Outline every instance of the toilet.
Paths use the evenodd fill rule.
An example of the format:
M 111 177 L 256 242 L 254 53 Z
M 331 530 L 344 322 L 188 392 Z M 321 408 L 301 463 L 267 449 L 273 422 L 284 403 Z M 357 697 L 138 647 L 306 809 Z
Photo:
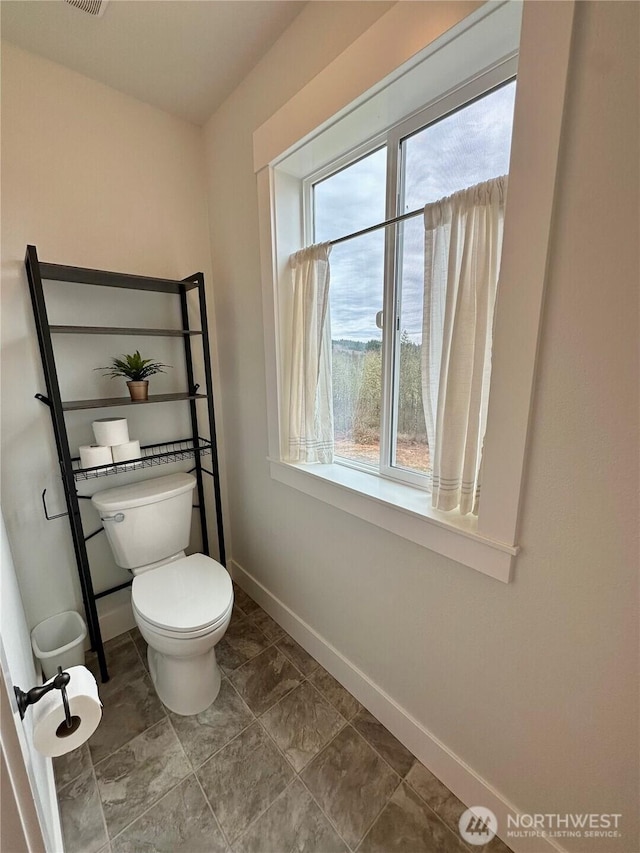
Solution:
M 180 715 L 194 715 L 206 709 L 215 699 L 219 691 L 221 678 L 215 655 L 215 647 L 224 635 L 230 621 L 233 604 L 232 582 L 225 568 L 212 558 L 199 553 L 185 556 L 189 540 L 192 511 L 192 494 L 197 480 L 190 474 L 178 473 L 97 492 L 91 500 L 99 513 L 116 563 L 133 573 L 132 604 L 135 621 L 148 646 L 149 669 L 158 696 L 169 709 Z

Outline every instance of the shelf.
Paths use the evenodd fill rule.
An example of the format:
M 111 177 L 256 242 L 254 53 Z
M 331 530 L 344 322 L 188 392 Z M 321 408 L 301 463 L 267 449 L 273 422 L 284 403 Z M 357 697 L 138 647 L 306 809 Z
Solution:
M 81 326 L 61 325 L 50 325 L 50 332 L 58 334 L 77 334 L 100 335 L 128 335 L 178 337 L 203 335 L 199 330 L 165 329 L 110 327 Z
M 210 455 L 212 451 L 211 443 L 207 440 L 199 437 L 195 443 L 192 438 L 176 441 L 153 444 L 142 448 L 142 458 L 117 463 L 107 466 L 100 466 L 89 468 L 81 468 L 79 458 L 72 458 L 72 466 L 75 481 L 87 480 L 146 468 L 161 465 L 205 455 Z
M 62 407 L 63 411 L 72 411 L 99 408 L 105 408 L 134 405 L 137 406 L 156 403 L 193 400 L 203 399 L 207 399 L 207 395 L 201 394 L 174 393 L 168 394 L 150 395 L 148 400 L 132 402 L 129 397 L 92 399 L 74 401 L 62 402 Z
M 181 280 L 157 278 L 40 262 L 35 245 L 27 245 L 25 263 L 47 393 L 35 395 L 50 411 L 67 506 L 70 527 L 90 641 L 96 652 L 102 681 L 109 681 L 109 676 L 96 601 L 130 585 L 130 581 L 95 592 L 87 544 L 102 528 L 85 535 L 79 499 L 88 499 L 88 495 L 78 493 L 79 482 L 124 474 L 156 466 L 180 462 L 179 469 L 193 471 L 196 478 L 197 497 L 195 506 L 199 515 L 202 554 L 210 554 L 204 482 L 204 474 L 211 477 L 217 529 L 218 560 L 224 566 L 226 562 L 221 494 L 215 431 L 214 397 L 208 334 L 204 274 L 197 272 Z M 161 337 L 183 340 L 185 379 L 174 384 L 184 392 L 151 395 L 146 401 L 133 402 L 128 395 L 124 397 L 62 401 L 56 366 L 55 335 L 83 335 Z M 94 410 L 151 403 L 169 403 L 190 400 L 189 413 L 190 428 L 183 427 L 190 437 L 148 445 L 141 448 L 139 458 L 93 467 L 83 467 L 80 458 L 71 458 L 65 413 L 85 410 L 84 421 L 100 416 Z M 172 295 L 181 316 L 181 328 L 175 328 L 179 321 L 176 317 L 155 320 L 149 315 L 141 315 L 138 322 L 168 322 L 173 328 L 116 327 L 105 325 L 110 321 L 123 322 L 133 319 L 123 306 L 119 317 L 103 317 L 97 309 L 91 316 L 103 321 L 103 325 L 79 325 L 80 318 L 72 315 L 63 318 L 76 325 L 48 325 L 47 301 L 67 293 L 66 283 Z M 205 385 L 202 389 L 195 382 L 192 348 L 192 341 L 197 335 L 201 339 Z M 210 440 L 200 437 L 199 421 L 204 424 L 206 418 Z M 85 287 L 76 294 L 84 300 L 91 297 L 91 288 Z M 103 386 L 126 394 L 124 383 Z M 60 515 L 48 516 L 45 500 L 46 489 L 42 496 L 46 519 L 51 520 Z M 189 329 L 191 313 L 200 318 L 194 322 L 196 329 Z M 66 348 L 72 344 L 68 339 L 62 352 L 68 360 L 71 356 Z M 208 454 L 211 460 L 207 467 L 200 460 Z M 197 400 L 206 400 L 206 406 L 196 405 Z M 167 387 L 160 383 L 155 388 Z
M 47 263 L 40 263 L 39 266 L 41 279 L 120 288 L 171 293 L 177 294 L 198 287 L 197 281 L 182 281 L 124 274 L 71 266 Z

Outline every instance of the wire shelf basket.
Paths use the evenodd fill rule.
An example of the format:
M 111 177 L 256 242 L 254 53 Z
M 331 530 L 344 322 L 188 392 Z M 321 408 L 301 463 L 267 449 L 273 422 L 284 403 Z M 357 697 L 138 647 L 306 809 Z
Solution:
M 211 454 L 212 448 L 209 440 L 198 437 L 197 441 L 186 439 L 149 445 L 141 448 L 142 456 L 139 458 L 111 464 L 112 465 L 82 468 L 79 457 L 71 459 L 75 481 L 87 480 L 146 468 L 194 458 L 196 455 L 203 456 Z

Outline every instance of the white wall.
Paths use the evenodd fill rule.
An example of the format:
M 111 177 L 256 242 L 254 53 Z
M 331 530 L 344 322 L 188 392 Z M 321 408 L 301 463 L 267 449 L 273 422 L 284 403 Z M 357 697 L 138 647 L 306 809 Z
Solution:
M 268 479 L 265 387 L 256 189 L 252 166 L 252 132 L 387 9 L 388 3 L 311 3 L 207 125 L 205 133 L 213 265 L 234 560 L 522 812 L 623 812 L 625 837 L 605 849 L 625 853 L 638 849 L 634 824 L 637 808 L 636 572 L 637 566 L 637 196 L 637 4 L 579 2 L 569 89 L 520 542 L 522 546 L 514 582 L 504 586 Z M 52 509 L 62 509 L 49 414 L 32 396 L 43 384 L 23 265 L 25 244 L 34 242 L 45 260 L 178 278 L 200 268 L 211 281 L 200 133 L 196 128 L 9 45 L 3 45 L 2 140 L 3 505 L 29 624 L 80 602 L 67 521 L 44 522 L 39 494 L 46 485 L 54 497 Z
M 202 134 L 201 129 L 4 42 L 2 52 L 2 494 L 8 532 L 13 547 L 30 626 L 55 613 L 82 605 L 67 518 L 45 522 L 40 497 L 46 487 L 50 513 L 65 510 L 49 410 L 33 398 L 36 391 L 46 393 L 24 266 L 26 243 L 35 244 L 43 261 L 180 279 L 200 269 L 211 284 Z M 107 363 L 110 356 L 138 348 L 176 368 L 153 381 L 156 394 L 178 387 L 184 359 L 168 339 L 87 337 L 56 336 L 55 346 L 65 367 L 60 376 L 64 399 L 127 395 L 123 384 L 102 378 L 91 369 Z M 51 322 L 96 325 L 167 326 L 167 296 L 99 288 L 99 295 L 77 285 L 50 284 Z M 90 423 L 95 417 L 128 416 L 131 436 L 147 443 L 189 433 L 187 407 L 168 404 L 132 409 L 96 410 L 70 414 L 66 419 L 73 451 L 80 443 L 92 443 Z M 97 590 L 126 581 L 128 574 L 115 566 L 103 535 L 88 543 Z M 100 601 L 107 635 L 130 626 L 106 614 L 122 605 L 126 618 L 128 590 Z M 80 489 L 84 494 L 125 482 L 133 475 L 89 482 Z M 97 515 L 86 501 L 81 503 L 88 533 L 99 526 Z M 174 466 L 153 470 L 156 474 L 170 473 Z
M 624 853 L 637 849 L 638 736 L 637 657 L 637 401 L 638 161 L 637 4 L 578 3 L 537 382 L 515 581 L 504 586 L 269 479 L 256 191 L 252 165 L 252 133 L 374 19 L 368 7 L 344 30 L 333 3 L 308 6 L 265 58 L 206 125 L 212 250 L 220 340 L 230 511 L 236 564 L 322 637 L 490 785 L 523 812 L 622 812 L 624 836 L 599 848 Z M 585 841 L 561 840 L 566 847 L 583 853 Z M 342 46 L 324 38 L 344 32 Z

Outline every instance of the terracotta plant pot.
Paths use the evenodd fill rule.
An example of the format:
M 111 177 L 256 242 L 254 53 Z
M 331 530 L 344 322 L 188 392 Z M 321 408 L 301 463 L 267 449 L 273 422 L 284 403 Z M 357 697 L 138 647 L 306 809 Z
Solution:
M 149 384 L 148 380 L 143 380 L 141 381 L 129 381 L 126 383 L 129 389 L 131 400 L 133 402 L 148 401 L 148 388 Z

